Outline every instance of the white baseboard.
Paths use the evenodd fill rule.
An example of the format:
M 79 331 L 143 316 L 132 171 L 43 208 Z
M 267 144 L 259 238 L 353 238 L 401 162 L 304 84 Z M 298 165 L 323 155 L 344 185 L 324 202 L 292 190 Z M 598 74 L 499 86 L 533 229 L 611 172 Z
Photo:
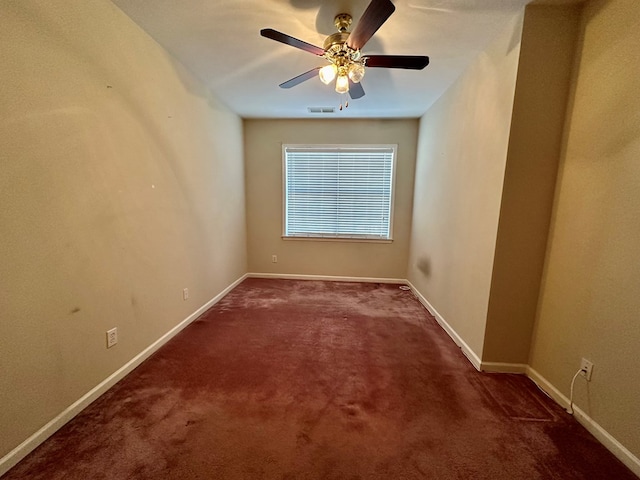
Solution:
M 573 406 L 574 418 L 601 443 L 623 463 L 636 475 L 640 477 L 640 459 L 633 454 L 616 439 L 579 407 L 574 402 Z M 528 377 L 538 385 L 538 387 L 546 393 L 566 410 L 569 408 L 570 400 L 561 392 L 537 371 L 530 367 L 527 367 L 526 373 Z
M 525 364 L 515 363 L 489 362 L 482 361 L 481 364 L 481 370 L 486 372 L 495 373 L 510 373 L 525 374 L 529 366 Z
M 124 365 L 76 401 L 10 452 L 0 459 L 0 477 L 4 474 L 89 405 L 138 366 L 172 338 L 220 300 L 247 277 L 246 273 L 178 324 Z
M 462 352 L 476 369 L 480 371 L 482 366 L 482 363 L 479 357 L 447 322 L 415 287 L 411 282 L 405 281 L 422 304 L 435 318 L 438 323 L 453 340 L 457 346 L 461 348 Z
M 407 284 L 407 279 L 389 278 L 361 277 L 341 276 L 308 275 L 306 274 L 291 274 L 269 273 L 248 273 L 247 278 L 263 278 L 267 279 L 271 278 L 276 279 L 305 280 L 335 281 L 350 282 L 378 283 L 391 284 Z

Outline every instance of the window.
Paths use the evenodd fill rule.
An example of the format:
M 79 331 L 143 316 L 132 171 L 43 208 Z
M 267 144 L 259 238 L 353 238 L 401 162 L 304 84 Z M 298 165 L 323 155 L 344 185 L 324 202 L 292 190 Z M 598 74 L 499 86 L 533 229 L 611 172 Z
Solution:
M 394 174 L 397 145 L 285 145 L 283 149 L 284 163 L 284 237 L 295 237 L 385 240 L 392 240 L 392 215 Z

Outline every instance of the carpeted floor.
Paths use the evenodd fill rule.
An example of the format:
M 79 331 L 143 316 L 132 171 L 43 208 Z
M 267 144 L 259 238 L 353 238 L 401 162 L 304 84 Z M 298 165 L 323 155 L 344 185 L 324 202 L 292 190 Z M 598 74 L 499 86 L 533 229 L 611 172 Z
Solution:
M 523 376 L 478 373 L 412 294 L 395 285 L 248 279 L 10 471 L 2 480 L 17 479 L 388 479 L 633 479 L 637 478 L 568 415 Z

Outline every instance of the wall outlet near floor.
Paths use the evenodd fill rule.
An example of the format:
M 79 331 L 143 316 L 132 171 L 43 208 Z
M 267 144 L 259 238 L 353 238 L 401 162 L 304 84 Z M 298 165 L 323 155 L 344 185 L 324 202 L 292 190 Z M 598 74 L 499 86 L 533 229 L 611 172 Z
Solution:
M 580 375 L 583 377 L 588 381 L 590 381 L 592 376 L 593 367 L 593 363 L 585 358 L 582 358 L 580 368 Z
M 118 341 L 117 334 L 117 327 L 114 327 L 106 332 L 107 348 L 110 348 L 116 345 Z
M 272 255 L 272 263 L 276 263 L 278 262 L 277 255 Z
M 184 288 L 183 291 L 183 300 L 185 300 L 186 301 L 189 297 L 189 292 L 188 288 Z

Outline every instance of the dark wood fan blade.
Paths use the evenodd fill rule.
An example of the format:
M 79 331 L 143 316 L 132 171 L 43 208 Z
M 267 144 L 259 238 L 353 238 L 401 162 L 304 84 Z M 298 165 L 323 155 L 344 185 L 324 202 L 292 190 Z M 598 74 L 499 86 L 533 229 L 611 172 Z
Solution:
M 358 99 L 364 96 L 365 94 L 364 90 L 361 84 L 362 83 L 355 83 L 350 80 L 349 81 L 349 94 L 350 96 L 353 100 Z
M 395 7 L 390 0 L 372 0 L 348 38 L 346 43 L 350 48 L 358 50 L 362 49 L 367 42 L 389 17 L 395 11 Z
M 392 55 L 369 55 L 363 57 L 366 67 L 398 68 L 403 69 L 411 69 L 420 70 L 425 68 L 429 63 L 429 56 L 414 56 Z
M 267 28 L 269 29 L 263 29 L 259 32 L 262 36 L 291 46 L 308 52 L 320 56 L 324 55 L 325 51 L 321 48 L 295 38 L 283 33 Z
M 301 83 L 318 75 L 318 71 L 319 71 L 321 67 L 317 67 L 297 76 L 279 85 L 280 88 L 285 88 L 285 89 L 293 87 Z

